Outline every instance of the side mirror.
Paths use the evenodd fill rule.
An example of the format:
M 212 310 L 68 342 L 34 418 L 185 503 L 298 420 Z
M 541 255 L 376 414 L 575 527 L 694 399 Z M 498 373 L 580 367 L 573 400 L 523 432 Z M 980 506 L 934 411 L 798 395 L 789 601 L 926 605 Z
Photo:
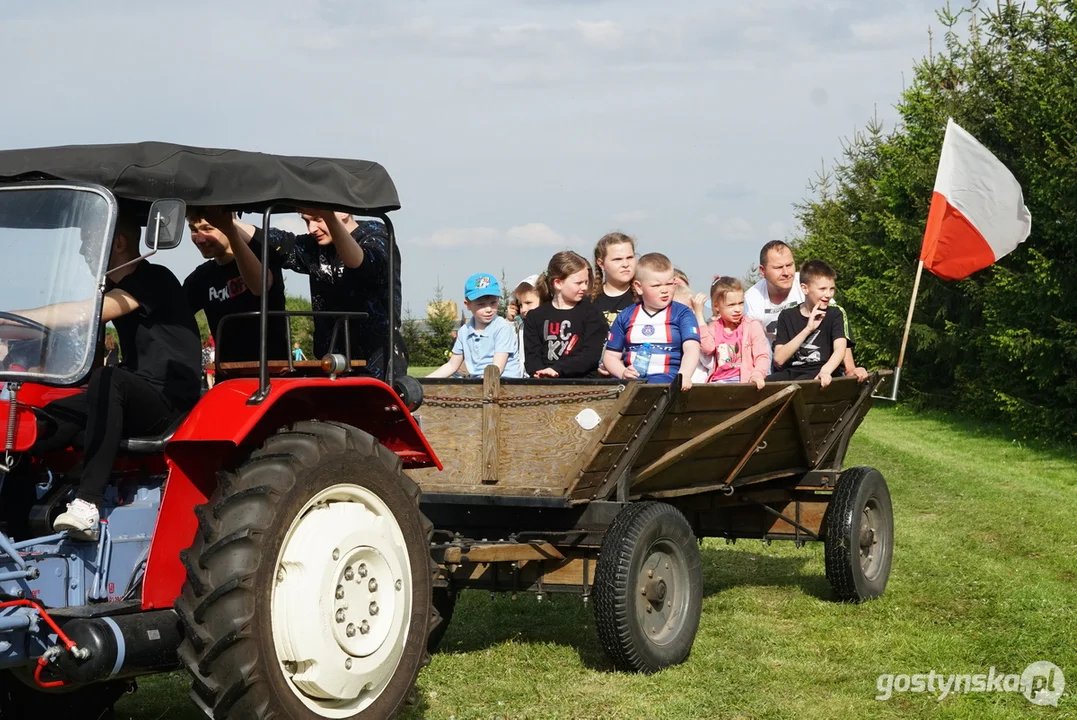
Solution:
M 186 206 L 184 200 L 174 199 L 160 199 L 153 202 L 149 211 L 145 235 L 145 245 L 151 251 L 172 249 L 180 245 L 186 212 Z

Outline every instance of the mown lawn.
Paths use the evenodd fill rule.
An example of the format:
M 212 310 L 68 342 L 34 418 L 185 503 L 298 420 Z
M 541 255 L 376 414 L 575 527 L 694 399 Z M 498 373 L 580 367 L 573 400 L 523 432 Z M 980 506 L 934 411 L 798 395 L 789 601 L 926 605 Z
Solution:
M 896 516 L 896 553 L 889 587 L 884 597 L 861 606 L 836 604 L 825 578 L 821 544 L 797 549 L 790 544 L 705 542 L 703 551 L 705 591 L 702 624 L 689 662 L 650 677 L 614 672 L 597 641 L 590 612 L 576 597 L 493 599 L 479 592 L 464 593 L 440 651 L 420 677 L 416 701 L 405 714 L 405 718 L 702 718 L 1077 718 L 1077 459 L 1061 451 L 1030 449 L 965 423 L 876 407 L 855 436 L 847 463 L 879 467 L 890 484 Z M 1057 708 L 1034 706 L 1020 693 L 953 694 L 940 701 L 932 694 L 895 693 L 889 701 L 875 701 L 879 673 L 1001 673 L 1021 673 L 1028 664 L 1048 659 L 1068 674 L 1070 683 Z M 140 691 L 119 704 L 116 717 L 161 720 L 200 717 L 185 698 L 186 678 L 178 674 L 142 680 Z

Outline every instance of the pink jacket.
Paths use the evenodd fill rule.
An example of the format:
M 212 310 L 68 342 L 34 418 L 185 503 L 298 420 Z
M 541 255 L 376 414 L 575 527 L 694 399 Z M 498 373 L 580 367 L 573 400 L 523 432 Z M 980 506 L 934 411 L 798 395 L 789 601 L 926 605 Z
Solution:
M 750 382 L 753 374 L 758 374 L 765 379 L 771 373 L 771 361 L 770 348 L 761 323 L 756 319 L 744 317 L 742 321 L 741 376 L 741 382 L 745 383 Z M 717 343 L 716 341 L 717 333 L 721 331 L 720 320 L 715 320 L 710 323 L 701 335 L 701 353 L 703 357 L 715 357 Z

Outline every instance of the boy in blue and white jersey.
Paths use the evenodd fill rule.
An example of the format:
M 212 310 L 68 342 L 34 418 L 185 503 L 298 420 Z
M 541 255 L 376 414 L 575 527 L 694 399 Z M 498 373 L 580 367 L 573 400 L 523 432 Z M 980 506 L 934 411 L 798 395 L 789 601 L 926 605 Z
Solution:
M 427 376 L 433 378 L 448 377 L 460 372 L 462 364 L 467 377 L 482 377 L 486 367 L 492 364 L 498 367 L 502 378 L 519 378 L 523 376 L 523 365 L 515 325 L 497 314 L 501 295 L 500 285 L 494 276 L 483 273 L 470 276 L 465 284 L 465 306 L 472 314 L 472 318 L 459 329 L 449 360 Z
M 698 324 L 693 310 L 687 306 L 673 301 L 674 289 L 674 268 L 669 259 L 660 253 L 648 253 L 639 259 L 633 287 L 641 301 L 620 312 L 612 325 L 604 356 L 604 366 L 615 378 L 628 379 L 645 377 L 648 383 L 671 383 L 683 367 L 694 368 L 698 365 L 700 352 L 700 336 Z M 682 390 L 691 388 L 691 371 L 681 375 Z

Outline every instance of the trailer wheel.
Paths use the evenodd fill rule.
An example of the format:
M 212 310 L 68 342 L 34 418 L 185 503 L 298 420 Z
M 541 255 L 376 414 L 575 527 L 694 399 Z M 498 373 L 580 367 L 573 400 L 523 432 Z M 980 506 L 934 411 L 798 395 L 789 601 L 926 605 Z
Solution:
M 428 663 L 427 637 L 437 620 L 430 599 L 435 568 L 428 549 L 432 527 L 419 510 L 419 488 L 402 472 L 400 459 L 371 436 L 352 427 L 335 423 L 303 422 L 270 437 L 238 471 L 219 474 L 219 483 L 209 503 L 196 509 L 200 527 L 192 547 L 180 554 L 188 575 L 176 607 L 186 627 L 179 654 L 193 680 L 191 698 L 213 718 L 317 717 L 324 718 L 386 718 L 395 715 L 407 698 L 420 669 Z
M 629 505 L 616 516 L 608 531 L 601 547 L 592 594 L 598 634 L 603 647 L 618 666 L 626 670 L 648 673 L 682 662 L 688 657 L 699 625 L 702 600 L 702 581 L 700 552 L 692 529 L 680 511 L 668 504 L 656 502 L 637 502 Z
M 885 480 L 876 469 L 869 467 L 853 467 L 841 473 L 827 511 L 824 543 L 826 576 L 841 601 L 861 602 L 878 596 L 884 592 L 889 576 L 893 554 L 893 519 L 891 499 Z
M 59 718 L 78 717 L 82 720 L 98 720 L 109 716 L 115 703 L 126 693 L 133 692 L 136 686 L 134 680 L 120 680 L 52 690 L 39 688 L 32 679 L 32 670 L 0 670 L 0 720 L 36 720 L 40 718 Z
M 434 607 L 439 615 L 439 621 L 436 627 L 431 631 L 428 642 L 428 650 L 432 653 L 436 651 L 446 633 L 455 608 L 457 597 L 457 592 L 448 588 L 434 588 L 432 598 Z

